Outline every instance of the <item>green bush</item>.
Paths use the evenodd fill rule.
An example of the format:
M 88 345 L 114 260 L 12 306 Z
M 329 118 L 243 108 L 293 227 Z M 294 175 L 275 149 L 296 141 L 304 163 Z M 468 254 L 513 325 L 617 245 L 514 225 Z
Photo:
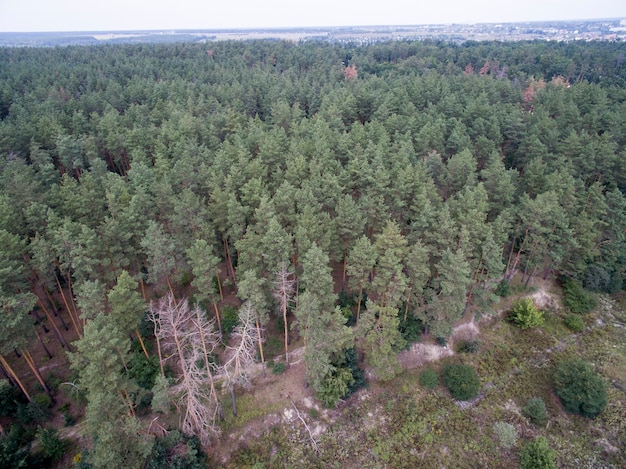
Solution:
M 33 396 L 33 401 L 39 406 L 44 409 L 49 409 L 51 408 L 53 404 L 53 400 L 52 399 L 48 394 L 44 393 L 38 393 Z
M 349 387 L 347 392 L 344 398 L 349 396 L 358 390 L 367 386 L 364 370 L 359 367 L 358 360 L 358 354 L 355 348 L 353 347 L 344 350 L 344 360 L 342 365 L 351 370 L 354 381 Z
M 455 364 L 444 367 L 443 372 L 444 383 L 452 395 L 455 400 L 468 400 L 476 396 L 480 388 L 480 383 L 477 375 L 475 371 L 471 366 L 464 364 Z
M 227 305 L 222 308 L 221 317 L 222 331 L 226 340 L 232 332 L 232 331 L 237 325 L 239 321 L 238 312 L 236 308 L 229 305 Z
M 67 441 L 58 437 L 58 430 L 54 429 L 47 429 L 39 427 L 37 431 L 37 437 L 39 440 L 44 455 L 49 461 L 54 462 L 62 457 L 68 445 Z
M 584 289 L 580 283 L 573 279 L 568 279 L 563 283 L 564 295 L 564 304 L 572 313 L 583 314 L 588 312 L 595 308 L 597 303 L 594 295 Z
M 564 320 L 565 325 L 571 330 L 575 332 L 580 332 L 584 330 L 585 326 L 584 320 L 580 315 L 572 314 L 568 314 Z
M 338 400 L 345 396 L 348 392 L 349 388 L 354 382 L 354 378 L 350 369 L 348 368 L 342 367 L 331 370 L 323 379 L 320 388 L 316 394 L 319 399 L 323 402 L 324 406 L 331 408 L 335 406 Z
M 556 469 L 557 467 L 555 460 L 555 452 L 549 448 L 547 440 L 545 437 L 539 436 L 532 442 L 527 443 L 520 451 L 520 465 L 521 469 Z
M 284 373 L 286 370 L 286 364 L 281 362 L 272 362 L 272 367 L 271 365 L 272 373 L 276 375 Z
M 510 286 L 509 282 L 505 279 L 503 279 L 497 286 L 495 290 L 495 294 L 503 298 L 509 296 L 510 292 Z
M 609 290 L 611 282 L 611 274 L 602 266 L 593 264 L 588 266 L 582 277 L 583 286 L 588 290 L 593 291 L 601 291 L 609 293 Z
M 402 336 L 406 343 L 406 349 L 408 349 L 412 344 L 420 341 L 420 337 L 423 329 L 423 324 L 418 318 L 411 314 L 408 314 L 405 321 L 403 316 L 398 323 L 398 328 Z
M 584 416 L 593 418 L 603 411 L 606 406 L 608 400 L 605 383 L 601 377 L 593 371 L 589 364 L 579 359 L 573 359 L 562 362 L 558 365 L 554 375 L 555 392 L 560 398 L 567 411 L 580 414 Z
M 24 404 L 26 400 L 22 393 L 16 388 L 10 385 L 9 381 L 3 378 L 0 382 L 0 416 L 4 416 L 6 417 L 14 415 L 19 405 Z
M 65 412 L 61 415 L 63 415 L 64 425 L 64 427 L 68 427 L 72 426 L 76 423 L 76 419 L 75 418 L 72 414 L 68 412 Z
M 153 356 L 148 360 L 140 348 L 138 351 L 134 352 L 130 360 L 129 375 L 141 387 L 145 389 L 150 389 L 154 386 L 155 378 L 159 371 L 158 356 Z
M 544 401 L 538 397 L 528 399 L 527 403 L 522 410 L 523 415 L 524 415 L 534 424 L 538 425 L 542 425 L 546 422 L 548 417 L 546 407 Z
M 52 404 L 51 398 L 46 393 L 41 393 L 34 396 L 32 401 L 18 406 L 16 414 L 18 421 L 24 424 L 37 423 L 41 423 L 47 420 L 51 414 L 50 408 Z
M 458 343 L 456 348 L 458 353 L 475 353 L 479 351 L 482 344 L 481 341 L 475 340 L 463 340 Z
M 29 463 L 29 454 L 32 437 L 27 434 L 22 426 L 12 425 L 9 430 L 5 435 L 0 435 L 0 467 L 9 468 L 21 468 L 28 467 Z
M 493 428 L 494 432 L 498 439 L 500 446 L 506 449 L 510 449 L 516 444 L 518 437 L 518 433 L 516 429 L 512 424 L 503 421 L 499 421 L 494 424 Z
M 522 298 L 514 303 L 511 311 L 509 315 L 509 319 L 518 326 L 523 329 L 532 328 L 540 326 L 545 320 L 544 316 L 542 311 L 538 309 L 531 298 Z
M 427 389 L 432 389 L 436 388 L 439 384 L 439 376 L 437 371 L 430 369 L 426 369 L 421 372 L 419 378 L 420 384 Z

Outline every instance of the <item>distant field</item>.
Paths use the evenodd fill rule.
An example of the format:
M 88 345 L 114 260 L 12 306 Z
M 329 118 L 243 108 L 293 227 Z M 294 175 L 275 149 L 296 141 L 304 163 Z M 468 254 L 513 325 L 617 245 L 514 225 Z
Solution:
M 616 19 L 521 23 L 412 25 L 394 26 L 358 26 L 281 29 L 180 30 L 128 31 L 68 32 L 54 32 L 36 33 L 22 32 L 0 33 L 0 47 L 47 47 L 73 45 L 85 45 L 103 43 L 134 43 L 197 42 L 221 40 L 244 40 L 267 39 L 298 41 L 316 40 L 330 42 L 345 42 L 368 43 L 392 40 L 410 40 L 433 39 L 460 42 L 468 40 L 500 40 L 504 41 L 533 40 L 539 39 L 563 41 L 578 40 L 608 40 L 613 41 L 626 40 L 626 20 Z

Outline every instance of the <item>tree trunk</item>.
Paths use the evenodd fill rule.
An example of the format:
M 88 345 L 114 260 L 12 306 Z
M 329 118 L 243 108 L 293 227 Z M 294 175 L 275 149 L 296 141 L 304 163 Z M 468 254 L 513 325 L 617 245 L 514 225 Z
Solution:
M 357 322 L 359 321 L 360 317 L 360 313 L 362 298 L 363 286 L 362 281 L 359 287 L 359 293 L 357 307 Z
M 233 416 L 237 417 L 237 410 L 235 394 L 234 390 L 234 386 L 231 385 L 230 388 L 230 393 L 232 402 L 232 406 Z
M 60 283 L 58 279 L 55 274 L 55 279 L 57 284 L 58 290 L 62 298 L 71 320 L 79 338 L 82 337 L 81 330 L 72 311 L 66 298 Z
M 44 330 L 44 334 L 49 332 L 49 330 L 43 322 L 41 316 L 37 313 L 36 309 L 32 309 L 30 313 L 35 317 L 35 326 L 40 325 L 41 325 L 43 330 Z
M 141 290 L 142 296 L 145 302 L 147 300 L 143 278 L 143 275 L 141 271 L 141 266 L 139 261 L 137 259 L 137 271 L 138 273 Z
M 10 385 L 15 387 L 17 385 L 13 379 L 12 374 L 11 376 L 0 362 L 0 370 L 5 379 L 8 380 L 8 381 Z
M 509 282 L 514 273 L 521 256 L 523 250 L 525 246 L 526 242 L 528 238 L 528 227 L 525 232 L 525 237 L 516 256 L 510 271 L 507 273 L 506 277 Z
M 525 287 L 529 287 L 528 286 L 530 280 L 534 274 L 536 270 L 536 266 L 535 266 L 529 275 L 525 283 Z
M 344 252 L 344 256 L 342 274 L 342 290 L 345 290 L 346 277 L 347 261 L 347 254 L 348 253 Z
M 266 376 L 265 362 L 262 341 L 262 337 L 260 325 L 258 315 L 256 315 L 255 319 L 256 323 L 256 327 L 258 336 L 258 341 L 260 356 L 262 364 L 262 373 L 264 379 Z
M 9 373 L 27 398 L 29 402 L 32 402 L 32 398 L 14 371 L 2 355 L 0 355 L 0 362 L 6 371 L 10 372 Z
M 234 268 L 232 262 L 232 258 L 230 254 L 230 251 L 228 247 L 228 242 L 226 238 L 224 236 L 223 241 L 223 246 L 224 250 L 225 260 L 227 263 L 227 268 L 230 272 L 230 275 L 234 283 L 236 284 L 236 277 Z
M 55 317 L 59 317 L 60 321 L 61 321 L 62 325 L 66 331 L 69 331 L 69 328 L 59 311 L 57 310 L 56 305 L 50 293 L 46 287 L 44 285 L 43 289 L 47 297 L 50 304 Z
M 30 352 L 26 349 L 23 350 L 23 355 L 29 367 L 40 384 L 46 393 L 51 397 L 51 391 L 45 382 L 38 369 Z
M 410 301 L 410 297 L 412 290 L 412 288 L 409 288 L 409 290 L 406 302 L 405 303 L 404 321 L 406 325 L 406 323 L 408 318 L 408 313 Z
M 213 304 L 215 312 L 219 330 L 220 338 L 223 338 L 223 333 L 220 314 L 216 301 Z
M 70 349 L 69 345 L 61 333 L 52 316 L 45 306 L 42 300 L 37 296 L 37 298 L 39 305 L 42 309 L 48 320 L 56 336 L 60 343 L 61 343 L 62 347 Z M 66 332 L 68 329 L 66 325 Z
M 283 290 L 283 295 L 281 300 L 282 304 L 283 319 L 284 325 L 284 336 L 285 358 L 286 366 L 289 370 L 290 366 L 288 355 L 289 336 L 288 332 L 287 311 L 287 299 Z
M 80 317 L 77 306 L 74 299 L 73 290 L 70 272 L 66 276 L 68 288 L 68 291 L 70 299 L 70 303 L 72 306 L 72 310 L 76 319 L 76 320 L 80 325 Z M 83 322 L 79 333 L 79 337 L 82 337 L 82 331 L 87 320 L 83 319 Z
M 219 274 L 216 274 L 217 283 L 221 301 L 223 301 L 224 300 L 223 291 Z
M 514 237 L 512 243 L 511 242 L 511 247 L 507 261 L 507 263 L 505 269 L 505 278 L 507 274 L 508 274 L 510 265 L 513 258 L 513 255 L 517 238 L 518 237 Z
M 48 357 L 48 359 L 52 359 L 53 357 L 51 353 L 43 341 L 38 331 L 35 330 L 38 340 L 39 341 Z
M 163 359 L 161 350 L 160 341 L 159 337 L 157 333 L 157 324 L 158 323 L 154 322 L 154 335 L 156 340 L 158 356 L 161 375 L 163 378 L 165 377 L 164 372 Z
M 142 337 L 137 327 L 135 330 L 135 333 L 139 341 L 142 348 L 144 354 L 147 360 L 151 359 L 150 358 L 146 348 Z
M 216 392 L 213 376 L 211 372 L 210 364 L 208 358 L 208 354 L 204 334 L 203 327 L 197 326 L 199 333 L 203 350 L 206 370 L 210 383 L 210 389 L 211 395 L 215 402 L 218 415 L 221 421 L 225 420 L 224 414 Z

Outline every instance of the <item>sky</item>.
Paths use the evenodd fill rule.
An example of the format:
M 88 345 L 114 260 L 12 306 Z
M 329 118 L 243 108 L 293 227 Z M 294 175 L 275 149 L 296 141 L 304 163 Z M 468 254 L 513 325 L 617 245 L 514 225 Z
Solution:
M 487 22 L 491 23 L 525 21 L 584 19 L 626 17 L 626 0 L 390 0 L 133 0 L 0 0 L 0 32 L 68 31 L 105 31 L 167 29 L 202 29 L 382 25 L 401 25 Z

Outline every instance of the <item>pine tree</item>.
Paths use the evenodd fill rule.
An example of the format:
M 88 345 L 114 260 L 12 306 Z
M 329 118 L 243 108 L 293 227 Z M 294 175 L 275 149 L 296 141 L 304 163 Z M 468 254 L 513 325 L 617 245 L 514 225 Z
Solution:
M 357 240 L 348 257 L 347 270 L 349 277 L 349 286 L 353 289 L 358 289 L 359 293 L 357 303 L 357 321 L 359 319 L 364 289 L 369 284 L 368 280 L 372 273 L 377 257 L 377 253 L 374 247 L 366 236 L 363 236 Z

